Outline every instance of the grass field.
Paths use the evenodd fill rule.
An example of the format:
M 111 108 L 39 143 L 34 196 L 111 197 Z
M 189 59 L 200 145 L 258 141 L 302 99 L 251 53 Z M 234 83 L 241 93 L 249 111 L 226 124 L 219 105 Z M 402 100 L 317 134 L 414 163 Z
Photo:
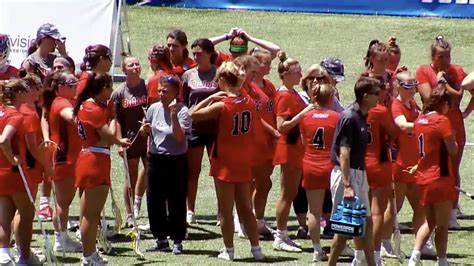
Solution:
M 190 43 L 198 37 L 208 37 L 223 34 L 236 25 L 252 35 L 276 43 L 292 57 L 300 61 L 303 69 L 327 56 L 338 56 L 344 61 L 347 79 L 339 88 L 340 94 L 345 105 L 353 100 L 352 89 L 356 77 L 363 69 L 363 61 L 369 41 L 375 38 L 386 40 L 390 36 L 396 36 L 402 51 L 402 63 L 414 71 L 418 65 L 429 62 L 429 47 L 436 34 L 442 34 L 453 44 L 452 61 L 461 65 L 469 72 L 474 70 L 474 44 L 471 40 L 474 26 L 474 20 L 430 19 L 364 16 L 258 12 L 236 11 L 231 12 L 147 7 L 131 7 L 129 13 L 133 53 L 139 57 L 144 66 L 143 76 L 147 74 L 146 52 L 155 43 L 165 43 L 165 36 L 170 31 L 177 28 L 186 31 Z M 134 256 L 130 241 L 122 236 L 113 243 L 114 255 L 108 257 L 110 265 L 153 264 L 161 263 L 172 264 L 223 264 L 216 257 L 219 249 L 223 246 L 219 227 L 215 227 L 216 217 L 216 202 L 213 181 L 208 175 L 208 162 L 205 158 L 200 181 L 196 209 L 198 224 L 190 229 L 190 239 L 184 242 L 185 254 L 176 257 L 169 253 L 146 253 L 146 261 L 138 261 Z M 463 230 L 450 233 L 448 256 L 449 261 L 462 265 L 474 264 L 474 202 L 463 197 L 461 201 L 462 210 L 466 215 L 465 219 L 460 220 Z M 304 252 L 299 254 L 277 253 L 272 250 L 270 241 L 262 241 L 261 245 L 268 258 L 268 262 L 287 264 L 310 264 L 312 257 L 312 246 L 310 240 L 303 241 Z M 462 166 L 463 187 L 470 191 L 474 191 L 474 186 L 470 178 L 474 175 L 470 164 L 474 157 L 473 150 L 466 150 Z M 121 206 L 124 202 L 119 194 L 124 183 L 123 167 L 117 155 L 113 156 L 113 185 Z M 268 221 L 274 221 L 275 211 L 274 206 L 279 190 L 279 169 L 275 169 L 272 178 L 274 185 L 268 200 L 267 213 Z M 251 263 L 251 256 L 247 240 L 235 239 L 236 263 Z M 413 235 L 404 233 L 402 249 L 405 253 L 410 254 L 413 244 Z M 401 213 L 401 221 L 407 224 L 410 219 L 410 211 L 406 206 Z M 80 254 L 73 254 L 63 262 L 74 264 L 79 263 Z M 472 141 L 470 133 L 473 129 L 472 117 L 466 120 L 468 141 Z M 141 245 L 143 251 L 152 245 L 152 238 L 148 234 Z M 39 247 L 43 241 L 41 237 L 36 230 L 34 246 Z M 289 231 L 293 234 L 297 227 L 292 213 Z M 72 206 L 72 214 L 77 216 L 78 210 L 77 198 Z M 276 85 L 281 84 L 273 70 L 270 77 Z M 223 51 L 228 50 L 228 43 L 219 44 L 217 49 Z M 399 265 L 396 260 L 386 260 L 388 265 Z M 434 265 L 435 261 L 425 261 L 424 265 Z M 328 246 L 330 241 L 322 240 L 322 246 Z M 111 211 L 107 202 L 107 214 L 111 217 Z M 146 204 L 143 205 L 142 216 L 146 214 Z M 146 217 L 141 217 L 140 222 L 146 224 Z M 274 69 L 277 62 L 273 62 Z

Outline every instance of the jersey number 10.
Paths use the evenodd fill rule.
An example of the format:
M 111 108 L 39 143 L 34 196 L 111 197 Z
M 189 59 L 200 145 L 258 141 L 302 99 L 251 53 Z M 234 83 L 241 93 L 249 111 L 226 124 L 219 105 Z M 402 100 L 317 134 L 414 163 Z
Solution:
M 232 135 L 235 136 L 241 134 L 247 134 L 250 128 L 251 116 L 251 112 L 249 111 L 244 111 L 241 113 L 236 113 L 233 118 L 233 124 Z

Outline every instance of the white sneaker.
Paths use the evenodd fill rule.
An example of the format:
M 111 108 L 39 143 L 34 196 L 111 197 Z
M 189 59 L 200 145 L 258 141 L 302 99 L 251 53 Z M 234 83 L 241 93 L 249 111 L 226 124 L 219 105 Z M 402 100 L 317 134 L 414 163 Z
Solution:
M 432 241 L 427 241 L 425 245 L 423 246 L 421 250 L 421 254 L 427 256 L 432 257 L 436 257 L 437 255 L 434 245 L 430 242 Z
M 30 254 L 30 258 L 25 260 L 26 259 L 21 258 L 21 257 L 17 260 L 16 265 L 26 265 L 24 266 L 33 265 L 41 265 L 45 263 L 46 262 L 46 258 L 44 255 L 38 254 L 31 252 Z M 1 265 L 3 265 L 2 263 Z
M 393 248 L 390 242 L 386 243 L 382 242 L 380 251 L 381 253 L 381 257 L 390 258 L 396 258 L 398 257 L 394 252 Z
M 421 257 L 411 256 L 408 263 L 408 266 L 420 266 L 422 265 L 421 261 Z
M 263 261 L 265 258 L 264 254 L 262 252 L 261 248 L 259 247 L 256 249 L 251 249 L 251 252 L 253 257 L 255 261 Z
M 88 258 L 83 257 L 81 258 L 82 264 L 82 265 L 93 266 L 98 265 L 96 266 L 107 265 L 108 263 L 107 259 L 102 257 L 96 252 L 94 252 L 92 256 Z
M 218 259 L 220 259 L 228 261 L 233 261 L 234 259 L 234 253 L 233 249 L 229 250 L 230 249 L 223 248 L 222 250 L 221 248 L 219 255 L 218 254 Z
M 328 259 L 328 258 L 327 254 L 323 251 L 322 250 L 320 251 L 314 251 L 313 253 L 313 257 L 312 261 L 315 262 L 327 261 Z
M 435 265 L 438 266 L 447 266 L 452 265 L 446 260 L 442 261 L 438 259 Z
M 187 213 L 186 220 L 187 224 L 196 224 L 196 222 L 195 213 L 193 212 L 188 210 Z
M 376 266 L 385 266 L 386 265 L 384 261 L 380 258 L 378 260 L 377 258 L 375 262 Z
M 351 263 L 351 266 L 366 266 L 367 264 L 366 260 L 365 259 L 361 261 L 356 259 L 357 258 L 354 258 Z
M 257 223 L 258 231 L 260 235 L 269 236 L 267 235 L 272 235 L 274 230 L 272 229 L 271 228 L 265 220 L 258 220 Z
M 274 249 L 275 250 L 279 251 L 294 252 L 302 252 L 302 251 L 297 245 L 296 247 L 296 243 L 291 240 L 288 236 L 285 236 L 283 240 L 280 236 L 275 236 L 275 237 L 274 241 L 272 245 Z
M 150 224 L 148 223 L 144 225 L 138 225 L 137 227 L 140 232 L 146 234 L 151 234 Z
M 57 236 L 55 242 L 53 249 L 56 252 L 81 252 L 82 250 L 82 245 L 80 242 L 72 240 L 68 235 L 65 240 L 66 241 L 61 241 Z
M 136 219 L 140 219 L 139 218 L 141 207 L 141 201 L 137 202 L 139 201 L 135 201 L 133 208 L 134 215 Z
M 344 249 L 342 251 L 340 256 L 347 257 L 353 257 L 354 255 L 354 251 L 351 247 L 350 248 L 347 244 Z
M 5 266 L 11 266 L 9 265 L 13 266 L 14 264 L 14 263 L 10 255 L 8 254 L 1 253 L 0 256 L 0 265 Z

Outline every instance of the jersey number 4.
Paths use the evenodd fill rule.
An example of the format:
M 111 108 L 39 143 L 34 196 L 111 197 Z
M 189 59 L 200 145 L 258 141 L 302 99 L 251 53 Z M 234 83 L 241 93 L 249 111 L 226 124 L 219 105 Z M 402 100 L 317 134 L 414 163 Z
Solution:
M 316 149 L 323 149 L 325 148 L 324 135 L 324 128 L 322 127 L 318 127 L 314 135 L 313 140 L 313 147 L 314 145 Z
M 241 134 L 246 134 L 249 132 L 250 128 L 251 116 L 251 112 L 249 111 L 244 111 L 240 113 L 236 113 L 233 118 L 233 124 L 232 135 L 235 136 Z

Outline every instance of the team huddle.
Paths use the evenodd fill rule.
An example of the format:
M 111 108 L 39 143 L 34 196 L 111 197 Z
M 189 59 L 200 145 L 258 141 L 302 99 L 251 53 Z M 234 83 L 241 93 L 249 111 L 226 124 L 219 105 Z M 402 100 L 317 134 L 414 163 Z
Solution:
M 436 37 L 431 47 L 431 63 L 419 66 L 414 72 L 400 65 L 401 50 L 392 36 L 387 43 L 376 40 L 369 42 L 365 66 L 354 87 L 354 99 L 343 99 L 353 104 L 343 108 L 336 85 L 345 80 L 343 63 L 339 58 L 329 57 L 303 71 L 298 61 L 290 57 L 276 44 L 257 38 L 236 27 L 221 36 L 197 39 L 191 45 L 191 58 L 186 34 L 180 30 L 171 31 L 163 44 L 156 44 L 147 52 L 150 69 L 147 80 L 141 78 L 141 64 L 137 57 L 123 53 L 122 68 L 127 80 L 113 91 L 113 79 L 108 73 L 112 65 L 112 54 L 108 47 L 99 44 L 86 47 L 80 71 L 76 71 L 74 61 L 67 55 L 66 40 L 53 24 L 41 25 L 25 59 L 19 68 L 9 65 L 8 57 L 10 50 L 8 36 L 0 33 L 0 209 L 0 265 L 28 265 L 54 262 L 54 253 L 46 251 L 45 256 L 31 250 L 34 216 L 40 221 L 52 220 L 54 228 L 54 244 L 49 248 L 45 231 L 46 248 L 61 252 L 82 252 L 82 265 L 104 265 L 108 262 L 98 250 L 107 253 L 111 248 L 103 234 L 104 207 L 111 188 L 111 146 L 117 145 L 126 176 L 123 189 L 126 211 L 125 227 L 133 229 L 139 241 L 141 229 L 151 232 L 156 241 L 147 251 L 168 251 L 177 255 L 182 253 L 188 225 L 196 224 L 195 204 L 203 154 L 206 148 L 217 197 L 217 222 L 221 229 L 224 246 L 217 258 L 229 261 L 234 260 L 234 233 L 249 240 L 254 261 L 265 261 L 259 242 L 262 236 L 272 237 L 275 251 L 302 252 L 301 244 L 289 237 L 287 225 L 292 204 L 300 226 L 295 237 L 312 240 L 314 261 L 328 261 L 329 265 L 336 265 L 340 255 L 353 257 L 352 265 L 385 265 L 382 257 L 403 259 L 400 247 L 400 230 L 397 217 L 406 197 L 413 211 L 412 223 L 415 242 L 408 265 L 421 265 L 421 254 L 436 256 L 438 265 L 447 265 L 448 229 L 458 229 L 460 175 L 459 170 L 466 137 L 463 120 L 474 108 L 474 100 L 461 112 L 460 105 L 464 90 L 474 93 L 474 74 L 467 75 L 460 65 L 451 64 L 451 45 L 441 36 Z M 364 218 L 358 220 L 364 228 L 364 234 L 353 237 L 355 250 L 346 245 L 347 235 L 331 232 L 331 224 L 339 214 L 342 202 L 364 208 Z M 271 175 L 278 164 L 280 168 L 280 191 L 276 204 L 276 227 L 265 222 L 267 199 L 272 186 Z M 78 190 L 80 207 L 77 241 L 69 236 L 70 220 L 69 208 Z M 149 224 L 141 228 L 137 224 L 145 191 Z M 278 88 L 267 78 L 274 58 L 278 60 Z M 333 237 L 330 253 L 326 254 L 320 243 L 321 236 Z M 215 44 L 230 41 L 229 54 L 215 51 Z M 114 206 L 116 227 L 122 227 L 120 215 Z M 14 241 L 17 257 L 13 259 L 10 248 Z M 41 193 L 38 210 L 34 199 Z M 416 93 L 420 94 L 421 102 L 414 100 Z M 137 243 L 135 253 L 142 255 Z

